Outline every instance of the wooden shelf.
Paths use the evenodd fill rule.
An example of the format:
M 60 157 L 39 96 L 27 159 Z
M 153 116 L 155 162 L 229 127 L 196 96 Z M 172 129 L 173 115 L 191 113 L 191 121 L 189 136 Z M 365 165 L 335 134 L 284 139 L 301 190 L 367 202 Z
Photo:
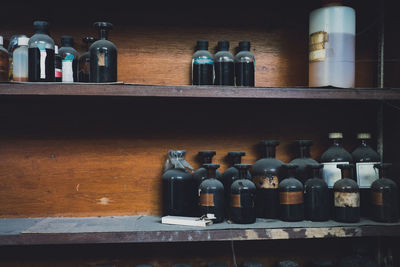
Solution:
M 241 87 L 225 86 L 221 87 L 213 86 L 174 86 L 152 85 L 138 85 L 117 83 L 115 84 L 83 84 L 79 83 L 73 84 L 49 83 L 0 83 L 0 95 L 30 95 L 61 96 L 65 95 L 70 96 L 123 96 L 146 97 L 205 98 L 254 98 L 277 99 L 306 99 L 347 100 L 400 100 L 400 90 L 392 88 L 383 89 L 369 88 L 356 89 L 332 88 L 309 88 L 303 87 L 281 88 Z
M 192 227 L 160 224 L 160 217 L 146 216 L 120 216 L 118 217 L 97 217 L 75 218 L 70 217 L 48 218 L 32 218 L 0 219 L 0 245 L 24 245 L 47 244 L 83 244 L 106 243 L 135 243 L 158 242 L 188 242 L 203 241 L 258 240 L 292 239 L 327 238 L 337 237 L 400 236 L 400 223 L 383 224 L 364 219 L 357 224 L 345 224 L 332 221 L 324 222 L 313 222 L 307 221 L 291 223 L 273 220 L 258 219 L 256 223 L 248 225 L 229 224 L 225 222 L 205 227 Z

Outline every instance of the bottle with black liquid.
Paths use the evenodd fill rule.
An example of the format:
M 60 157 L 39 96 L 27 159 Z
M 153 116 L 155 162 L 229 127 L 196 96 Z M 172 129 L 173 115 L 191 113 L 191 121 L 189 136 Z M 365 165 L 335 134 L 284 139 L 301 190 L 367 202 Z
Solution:
M 91 44 L 97 40 L 93 37 L 85 37 L 81 39 L 85 44 L 85 52 L 80 55 L 79 60 L 79 69 L 78 78 L 79 82 L 90 82 L 90 57 L 89 48 L 90 44 Z
M 231 195 L 230 203 L 231 205 L 230 214 L 230 218 L 234 223 L 243 224 L 247 224 L 254 223 L 256 220 L 254 204 L 255 196 L 256 192 L 256 188 L 253 182 L 248 179 L 248 171 L 252 165 L 246 164 L 235 164 L 235 166 L 239 171 L 239 179 L 233 182 L 230 189 Z
M 200 214 L 201 216 L 205 215 L 209 218 L 215 223 L 218 223 L 223 221 L 225 217 L 224 212 L 225 208 L 224 203 L 224 189 L 223 185 L 216 177 L 216 170 L 221 166 L 218 164 L 203 164 L 207 171 L 207 178 L 200 184 L 199 189 L 199 200 Z
M 216 155 L 216 151 L 209 150 L 205 150 L 203 151 L 199 151 L 198 154 L 198 158 L 200 159 L 201 163 L 201 167 L 194 172 L 193 175 L 195 181 L 197 186 L 199 186 L 203 180 L 207 179 L 207 174 L 208 172 L 206 168 L 205 169 L 204 164 L 208 164 L 212 163 L 212 158 Z M 221 179 L 221 175 L 219 171 L 217 169 L 216 174 L 217 179 Z
M 306 220 L 315 221 L 325 221 L 329 220 L 330 216 L 330 205 L 328 191 L 328 187 L 325 181 L 321 177 L 321 170 L 324 166 L 321 164 L 312 164 L 307 166 L 312 172 L 311 179 L 307 180 L 304 186 L 304 194 L 305 212 L 305 216 Z
M 286 172 L 286 178 L 281 181 L 279 185 L 280 214 L 280 219 L 283 221 L 300 221 L 304 220 L 304 211 L 303 188 L 303 184 L 297 179 L 295 177 L 297 165 L 291 164 L 285 164 L 281 166 Z
M 392 180 L 387 177 L 387 169 L 391 167 L 392 164 L 386 163 L 376 164 L 373 166 L 379 170 L 379 174 L 380 178 L 372 183 L 371 188 L 370 197 L 370 201 L 371 205 L 370 210 L 371 219 L 375 221 L 382 222 L 397 222 L 399 218 L 398 201 L 398 188 L 396 183 Z
M 3 36 L 0 36 L 0 81 L 3 82 L 8 81 L 9 77 L 9 56 L 8 52 L 3 46 Z
M 52 38 L 48 35 L 48 22 L 44 21 L 34 21 L 33 25 L 34 25 L 35 34 L 30 38 L 28 46 L 28 58 L 29 72 L 28 76 L 30 82 L 55 82 L 55 73 L 54 42 Z
M 214 60 L 215 72 L 215 76 L 214 85 L 234 85 L 234 59 L 233 55 L 229 51 L 229 41 L 218 41 L 218 51 L 215 55 Z
M 208 45 L 209 45 L 207 40 L 198 40 L 197 43 L 196 51 L 193 55 L 192 60 L 192 85 L 213 85 L 214 73 L 214 59 L 212 55 L 208 50 Z
M 77 82 L 78 80 L 78 61 L 79 57 L 78 53 L 73 47 L 74 43 L 73 38 L 72 36 L 62 36 L 61 39 L 61 48 L 59 49 L 59 53 L 62 59 L 62 82 L 68 83 Z
M 57 45 L 55 45 L 55 82 L 62 82 L 62 59 L 59 53 L 59 50 Z
M 235 57 L 235 82 L 236 86 L 244 86 L 255 87 L 255 60 L 254 56 L 250 51 L 250 42 L 246 41 L 240 41 L 239 44 L 239 51 Z
M 91 45 L 89 49 L 90 57 L 90 81 L 94 83 L 117 82 L 117 49 L 115 45 L 111 42 L 107 40 L 109 31 L 114 26 L 110 23 L 106 22 L 97 22 L 93 24 L 99 31 L 99 39 Z
M 186 151 L 182 150 L 178 150 L 176 151 L 172 150 L 168 152 L 168 157 L 164 167 L 164 172 L 162 176 L 162 195 L 163 215 L 184 216 L 195 216 L 194 211 L 197 206 L 195 195 L 197 191 L 191 172 L 192 168 L 185 160 Z
M 271 140 L 269 141 L 261 141 L 260 144 L 263 154 L 262 158 L 253 165 L 251 171 L 251 175 L 254 183 L 257 189 L 255 202 L 256 216 L 258 218 L 263 218 L 276 219 L 279 215 L 278 211 L 279 207 L 279 194 L 278 190 L 280 178 L 280 168 L 283 162 L 275 158 L 276 147 L 280 143 L 277 141 Z
M 336 166 L 341 170 L 342 178 L 336 182 L 335 182 L 333 190 L 334 192 L 334 220 L 339 222 L 352 223 L 359 222 L 360 218 L 360 200 L 359 189 L 357 184 L 353 178 L 353 172 L 354 164 L 340 164 Z
M 318 164 L 317 160 L 312 159 L 310 155 L 310 146 L 312 145 L 312 141 L 310 140 L 297 140 L 296 143 L 299 147 L 299 155 L 300 157 L 293 160 L 289 163 L 297 165 L 298 167 L 296 171 L 296 178 L 300 180 L 303 184 L 307 181 L 306 180 L 310 178 L 311 173 L 310 172 L 309 173 L 310 169 L 306 167 L 311 164 Z

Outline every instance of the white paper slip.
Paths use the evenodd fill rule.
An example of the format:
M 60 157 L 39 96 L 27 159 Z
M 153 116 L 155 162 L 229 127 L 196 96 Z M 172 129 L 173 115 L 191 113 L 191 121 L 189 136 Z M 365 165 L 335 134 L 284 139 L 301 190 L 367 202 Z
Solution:
M 191 226 L 198 226 L 205 227 L 212 224 L 212 220 L 208 219 L 209 218 L 190 217 L 170 216 L 165 216 L 161 218 L 161 223 L 166 224 L 180 225 Z

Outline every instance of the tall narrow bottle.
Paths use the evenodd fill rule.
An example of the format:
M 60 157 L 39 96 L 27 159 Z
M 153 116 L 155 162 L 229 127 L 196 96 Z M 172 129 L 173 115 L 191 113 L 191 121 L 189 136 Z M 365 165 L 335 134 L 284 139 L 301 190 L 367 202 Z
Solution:
M 235 166 L 239 171 L 239 179 L 233 182 L 230 189 L 231 195 L 230 203 L 231 207 L 230 212 L 230 218 L 234 223 L 245 224 L 254 223 L 256 220 L 254 204 L 255 196 L 256 192 L 256 188 L 253 182 L 248 179 L 248 171 L 251 165 L 247 164 L 235 164 Z
M 9 76 L 8 80 L 12 81 L 13 80 L 13 56 L 14 50 L 18 48 L 19 47 L 18 43 L 18 39 L 21 37 L 28 37 L 25 35 L 14 35 L 10 38 L 9 42 L 7 50 L 8 50 L 9 62 Z
M 229 41 L 218 41 L 218 51 L 215 55 L 214 61 L 215 69 L 215 78 L 214 85 L 234 85 L 234 59 L 233 55 L 229 51 Z
M 34 25 L 35 34 L 30 38 L 28 46 L 29 47 L 28 51 L 29 79 L 30 82 L 55 82 L 55 69 L 54 62 L 55 64 L 54 53 L 55 55 L 54 46 L 54 42 L 52 38 L 48 35 L 48 22 L 44 21 L 35 21 L 33 25 Z
M 310 172 L 309 173 L 310 169 L 306 167 L 311 164 L 318 164 L 318 162 L 311 158 L 310 153 L 310 146 L 312 145 L 312 141 L 310 140 L 300 140 L 296 141 L 296 143 L 299 147 L 299 155 L 300 157 L 293 160 L 289 163 L 299 166 L 296 170 L 296 178 L 300 180 L 303 184 L 307 181 L 306 180 L 310 178 L 311 173 Z
M 73 48 L 74 43 L 73 38 L 72 36 L 62 36 L 61 39 L 61 43 L 62 47 L 59 49 L 59 53 L 62 59 L 62 82 L 69 83 L 78 81 L 78 60 L 79 56 L 77 51 Z
M 339 222 L 354 223 L 360 221 L 360 200 L 359 189 L 357 184 L 353 178 L 353 172 L 354 164 L 339 164 L 337 168 L 341 169 L 342 179 L 338 180 L 334 185 L 334 220 Z
M 96 83 L 113 82 L 117 82 L 117 49 L 115 45 L 111 42 L 107 40 L 109 31 L 113 25 L 107 22 L 97 22 L 93 24 L 99 31 L 99 40 L 95 42 L 91 45 L 89 50 L 90 56 L 90 81 Z
M 214 60 L 212 54 L 208 50 L 208 45 L 209 45 L 207 40 L 197 40 L 197 51 L 193 54 L 192 61 L 192 85 L 212 85 L 214 77 Z
M 207 170 L 207 178 L 200 184 L 199 189 L 199 200 L 200 212 L 201 216 L 205 215 L 213 220 L 214 223 L 218 223 L 223 221 L 225 217 L 224 214 L 225 207 L 224 202 L 224 189 L 223 185 L 216 177 L 216 170 L 221 166 L 218 164 L 204 164 L 204 166 Z
M 311 170 L 312 174 L 306 182 L 304 186 L 305 217 L 307 220 L 314 221 L 325 221 L 329 220 L 330 216 L 330 205 L 328 191 L 328 187 L 325 181 L 321 177 L 321 170 L 324 166 L 321 164 L 312 164 L 307 166 Z
M 58 45 L 55 45 L 55 82 L 62 82 L 62 59 L 59 53 Z
M 239 44 L 239 51 L 235 57 L 235 82 L 236 86 L 248 86 L 250 87 L 255 86 L 255 60 L 254 56 L 250 51 L 250 42 L 246 41 L 240 41 Z
M 28 80 L 28 46 L 29 38 L 25 37 L 21 37 L 19 38 L 18 39 L 18 47 L 14 50 L 13 55 L 13 80 L 16 81 L 23 82 L 27 82 Z
M 277 141 L 263 141 L 259 144 L 262 147 L 263 153 L 262 159 L 258 160 L 253 166 L 251 170 L 252 179 L 257 188 L 255 203 L 256 217 L 261 218 L 272 218 L 270 219 L 278 218 L 279 200 L 279 192 L 278 192 L 280 177 L 280 168 L 283 162 L 275 158 L 276 147 L 280 143 Z
M 3 36 L 0 36 L 0 81 L 8 81 L 9 75 L 9 56 L 8 52 L 3 46 Z
M 79 82 L 90 82 L 90 61 L 89 46 L 97 40 L 93 37 L 85 37 L 81 39 L 85 44 L 85 52 L 80 55 L 79 60 L 79 71 L 78 78 Z
M 300 221 L 304 220 L 304 211 L 303 188 L 303 184 L 297 179 L 295 177 L 297 165 L 291 164 L 284 164 L 282 166 L 286 172 L 286 178 L 281 181 L 279 185 L 280 212 L 280 219 L 284 221 Z

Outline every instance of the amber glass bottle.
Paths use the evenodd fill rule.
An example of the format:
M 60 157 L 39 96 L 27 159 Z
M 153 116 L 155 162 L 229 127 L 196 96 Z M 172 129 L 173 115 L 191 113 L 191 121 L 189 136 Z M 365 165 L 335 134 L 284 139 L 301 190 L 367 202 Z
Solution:
M 287 179 L 286 177 L 279 185 L 280 214 L 280 219 L 284 221 L 302 221 L 304 218 L 304 212 L 303 189 L 303 185 L 295 176 L 297 165 L 291 164 L 285 164 L 281 166 L 285 171 Z
M 312 164 L 308 166 L 312 173 L 311 179 L 308 179 L 305 184 L 304 189 L 305 213 L 305 219 L 313 221 L 325 221 L 329 220 L 330 214 L 330 207 L 328 191 L 328 187 L 325 181 L 321 177 L 321 170 L 323 166 L 322 164 Z

